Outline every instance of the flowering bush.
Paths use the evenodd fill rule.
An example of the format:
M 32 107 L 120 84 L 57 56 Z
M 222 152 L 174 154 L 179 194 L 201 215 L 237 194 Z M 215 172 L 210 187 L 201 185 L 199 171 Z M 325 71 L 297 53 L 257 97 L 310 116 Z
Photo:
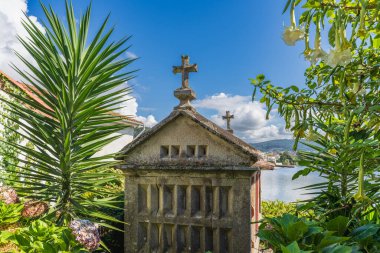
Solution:
M 49 207 L 47 203 L 40 201 L 31 200 L 26 202 L 25 201 L 24 207 L 21 214 L 23 216 L 21 217 L 30 218 L 35 218 L 40 216 L 47 212 L 49 209 Z
M 20 202 L 18 196 L 16 192 L 13 188 L 5 186 L 0 186 L 0 200 L 4 202 L 6 204 L 12 204 Z
M 76 240 L 80 243 L 87 249 L 91 251 L 92 251 L 98 248 L 100 244 L 100 237 L 97 225 L 87 220 L 73 220 L 70 224 L 69 226 L 72 230 L 72 234 L 75 236 Z

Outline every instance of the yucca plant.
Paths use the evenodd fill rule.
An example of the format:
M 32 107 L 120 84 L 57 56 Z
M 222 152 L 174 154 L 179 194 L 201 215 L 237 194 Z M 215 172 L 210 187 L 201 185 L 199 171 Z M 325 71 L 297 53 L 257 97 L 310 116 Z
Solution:
M 293 180 L 301 176 L 305 176 L 312 172 L 317 172 L 322 177 L 326 179 L 324 182 L 308 185 L 302 188 L 310 195 L 310 199 L 303 201 L 307 203 L 302 209 L 312 209 L 318 214 L 328 219 L 333 219 L 340 215 L 350 217 L 362 221 L 368 215 L 367 219 L 374 222 L 379 219 L 380 208 L 378 199 L 379 195 L 378 190 L 380 185 L 376 181 L 376 174 L 371 174 L 374 169 L 378 166 L 379 158 L 376 151 L 374 156 L 368 155 L 366 161 L 359 161 L 351 160 L 352 154 L 355 154 L 351 147 L 347 145 L 343 145 L 339 143 L 339 139 L 343 135 L 336 132 L 334 137 L 337 143 L 331 144 L 321 133 L 315 133 L 315 138 L 314 142 L 304 143 L 312 151 L 299 151 L 299 164 L 305 167 L 297 172 L 293 177 Z M 365 165 L 367 175 L 362 188 L 362 193 L 366 198 L 359 202 L 356 198 L 358 192 L 358 186 L 361 182 L 357 179 L 358 171 Z M 360 144 L 363 152 L 369 153 L 376 149 L 376 147 L 368 146 L 364 143 L 356 144 L 357 150 Z M 353 133 L 349 140 L 353 143 L 357 133 Z
M 112 155 L 94 156 L 98 151 L 118 137 L 116 133 L 126 127 L 120 123 L 121 118 L 109 113 L 117 109 L 130 91 L 124 84 L 131 78 L 133 71 L 125 72 L 124 68 L 134 60 L 122 58 L 128 48 L 125 44 L 128 38 L 115 42 L 109 42 L 114 28 L 107 30 L 108 16 L 91 39 L 88 38 L 91 8 L 87 8 L 77 24 L 72 4 L 66 2 L 66 23 L 62 22 L 52 8 L 41 5 L 46 17 L 43 32 L 27 17 L 22 23 L 29 35 L 28 39 L 18 38 L 33 59 L 33 63 L 18 53 L 18 56 L 27 67 L 27 71 L 14 67 L 28 85 L 34 96 L 9 92 L 10 96 L 20 101 L 22 105 L 4 100 L 9 106 L 11 114 L 18 116 L 9 118 L 20 126 L 23 137 L 32 143 L 34 147 L 27 147 L 13 143 L 8 143 L 18 149 L 21 154 L 29 158 L 23 160 L 18 171 L 18 182 L 21 186 L 16 189 L 21 196 L 46 201 L 52 204 L 50 216 L 59 224 L 65 224 L 73 218 L 82 217 L 114 221 L 117 220 L 103 213 L 96 211 L 103 207 L 116 207 L 112 191 L 107 191 L 107 184 L 120 175 L 107 169 L 117 164 Z

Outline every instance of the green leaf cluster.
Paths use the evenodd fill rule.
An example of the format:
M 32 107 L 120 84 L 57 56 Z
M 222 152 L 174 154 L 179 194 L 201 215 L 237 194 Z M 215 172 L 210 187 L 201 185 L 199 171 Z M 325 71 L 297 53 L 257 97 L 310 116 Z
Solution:
M 61 227 L 49 222 L 40 220 L 36 220 L 31 222 L 29 226 L 19 229 L 14 233 L 7 233 L 7 241 L 15 244 L 18 248 L 18 252 L 22 252 L 29 253 L 33 252 L 60 253 L 67 253 L 71 252 L 75 253 L 88 252 L 87 250 L 83 248 L 80 244 L 76 242 L 74 237 L 68 227 Z
M 0 228 L 3 228 L 10 224 L 11 224 L 15 223 L 19 221 L 21 217 L 21 212 L 23 208 L 23 205 L 18 203 L 14 204 L 5 204 L 4 202 L 0 201 Z
M 260 226 L 258 237 L 268 243 L 266 246 L 272 248 L 276 252 L 290 253 L 305 252 L 345 252 L 349 253 L 354 252 L 377 252 L 380 248 L 380 225 L 372 224 L 367 224 L 350 231 L 350 219 L 347 217 L 339 216 L 326 223 L 322 222 L 311 221 L 289 214 L 284 214 L 283 216 L 272 218 L 265 218 Z

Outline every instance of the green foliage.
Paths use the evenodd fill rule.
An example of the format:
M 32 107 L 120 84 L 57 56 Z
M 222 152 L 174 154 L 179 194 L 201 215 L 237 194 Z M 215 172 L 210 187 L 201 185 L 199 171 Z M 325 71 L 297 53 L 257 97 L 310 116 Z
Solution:
M 304 40 L 305 44 L 304 57 L 311 62 L 311 66 L 305 71 L 306 87 L 301 88 L 295 85 L 287 87 L 275 86 L 263 75 L 259 75 L 250 81 L 254 87 L 253 100 L 259 90 L 262 95 L 260 101 L 266 104 L 268 116 L 274 108 L 285 119 L 286 127 L 294 134 L 296 150 L 298 141 L 304 138 L 313 142 L 305 143 L 312 151 L 299 151 L 299 165 L 306 167 L 292 177 L 306 176 L 311 172 L 318 172 L 320 176 L 326 178 L 326 182 L 304 187 L 311 193 L 311 199 L 305 202 L 300 210 L 313 210 L 315 214 L 314 222 L 285 215 L 279 218 L 266 219 L 265 223 L 276 228 L 270 232 L 263 224 L 260 232 L 265 240 L 269 242 L 279 251 L 287 252 L 309 250 L 320 252 L 379 252 L 380 199 L 380 181 L 378 175 L 380 167 L 380 67 L 380 14 L 380 2 L 372 0 L 324 1 L 307 0 L 303 1 L 287 0 L 284 11 L 290 11 L 292 29 L 287 29 L 288 37 L 283 37 L 287 45 L 294 45 L 295 41 Z M 295 223 L 303 223 L 307 225 L 307 229 L 299 239 L 291 240 L 289 233 Z M 331 48 L 327 54 L 321 47 L 321 37 L 326 34 Z M 295 9 L 300 8 L 299 25 L 305 28 L 296 28 Z M 315 37 L 314 49 L 309 42 L 309 36 Z M 363 234 L 364 228 L 371 232 Z
M 108 247 L 111 252 L 123 252 L 124 248 L 124 224 L 119 222 L 112 222 L 111 225 L 119 229 L 119 231 L 113 229 L 105 228 L 102 231 L 101 235 L 101 239 Z M 124 204 L 123 197 L 124 199 L 124 194 L 123 194 L 117 199 L 120 200 L 119 205 L 119 209 L 111 208 L 103 208 L 99 211 L 101 211 L 111 216 L 116 218 L 118 220 L 124 220 Z
M 260 226 L 258 235 L 261 239 L 266 241 L 271 248 L 276 252 L 290 253 L 303 252 L 378 252 L 380 249 L 380 225 L 372 224 L 368 224 L 357 228 L 352 231 L 349 229 L 350 225 L 350 221 L 348 217 L 339 216 L 332 220 L 326 223 L 321 223 L 313 221 L 309 221 L 304 218 L 299 218 L 293 215 L 286 214 L 282 216 L 274 218 L 265 218 Z
M 120 58 L 129 47 L 123 47 L 128 38 L 115 42 L 108 41 L 114 29 L 106 30 L 108 17 L 103 23 L 92 39 L 88 39 L 91 8 L 88 8 L 79 20 L 75 18 L 72 5 L 67 3 L 65 24 L 53 10 L 42 5 L 47 21 L 43 32 L 29 19 L 22 22 L 31 40 L 19 39 L 33 59 L 33 63 L 18 55 L 28 68 L 27 72 L 14 67 L 35 92 L 36 99 L 25 94 L 19 95 L 9 90 L 8 94 L 19 103 L 2 99 L 9 107 L 9 113 L 17 116 L 8 118 L 14 123 L 19 125 L 24 138 L 33 144 L 33 148 L 9 142 L 21 154 L 30 158 L 22 163 L 20 171 L 13 170 L 21 177 L 31 181 L 17 181 L 27 186 L 15 188 L 20 195 L 52 203 L 50 218 L 55 219 L 58 225 L 66 224 L 74 217 L 89 217 L 109 221 L 118 220 L 97 210 L 102 207 L 116 207 L 114 192 L 106 187 L 117 179 L 118 175 L 108 168 L 120 163 L 111 160 L 115 155 L 95 156 L 102 148 L 119 137 L 114 135 L 125 127 L 120 118 L 111 114 L 126 98 L 130 89 L 121 86 L 132 77 L 130 72 L 120 72 L 134 60 Z
M 291 156 L 289 152 L 286 151 L 280 154 L 280 159 L 279 157 L 278 162 L 280 162 L 285 165 L 294 165 L 296 164 L 295 157 Z
M 21 204 L 5 204 L 4 202 L 0 201 L 0 227 L 3 227 L 10 224 L 15 223 L 20 220 L 21 216 L 21 212 L 23 208 L 23 205 Z
M 347 164 L 350 161 L 346 161 L 347 156 L 339 152 L 331 151 L 334 149 L 326 139 L 317 132 L 316 137 L 315 144 L 305 144 L 314 150 L 313 152 L 305 151 L 299 151 L 299 164 L 306 167 L 298 172 L 292 177 L 295 179 L 301 176 L 306 176 L 313 171 L 318 172 L 323 177 L 327 179 L 326 182 L 311 185 L 304 187 L 309 193 L 316 193 L 313 198 L 309 199 L 307 204 L 304 208 L 312 208 L 316 214 L 326 220 L 342 215 L 352 217 L 358 222 L 362 220 L 372 221 L 379 224 L 380 212 L 378 198 L 378 184 L 373 179 L 369 177 L 365 184 L 365 192 L 367 199 L 358 202 L 354 197 L 357 190 L 357 174 L 352 172 L 346 174 Z M 345 185 L 342 185 L 341 179 L 345 174 L 346 178 Z M 364 163 L 368 164 L 374 161 L 370 159 Z M 346 194 L 341 190 L 346 188 Z M 352 171 L 357 171 L 354 167 Z
M 19 144 L 25 139 L 18 133 L 19 125 L 13 121 L 8 118 L 13 117 L 18 118 L 18 115 L 7 110 L 10 107 L 5 103 L 0 100 L 0 107 L 2 108 L 2 112 L 0 116 L 0 124 L 5 127 L 0 128 L 0 152 L 1 156 L 0 163 L 0 173 L 2 176 L 2 178 L 7 178 L 10 185 L 14 185 L 14 181 L 17 177 L 13 171 L 20 171 L 17 167 L 20 163 L 19 153 L 16 147 L 8 143 L 14 143 Z M 20 94 L 20 93 L 16 88 L 9 84 L 9 81 L 5 77 L 0 74 L 0 83 L 3 85 L 4 89 L 9 90 L 15 93 Z M 6 100 L 12 103 L 17 103 L 16 99 L 5 95 L 0 95 L 1 98 Z
M 274 200 L 276 201 L 262 201 L 261 204 L 262 211 L 262 215 L 267 218 L 271 218 L 281 216 L 288 213 L 289 214 L 295 215 L 301 217 L 313 217 L 315 213 L 311 210 L 298 210 L 297 205 L 297 203 L 288 203 L 278 200 Z
M 288 0 L 286 9 L 290 10 L 291 20 L 295 20 L 295 8 L 300 8 L 299 24 L 305 28 L 302 38 L 305 42 L 305 57 L 310 60 L 313 54 L 318 52 L 319 56 L 311 61 L 311 66 L 305 71 L 306 87 L 300 88 L 294 85 L 287 87 L 275 86 L 261 74 L 251 81 L 254 86 L 253 99 L 258 89 L 262 93 L 261 102 L 267 105 L 268 115 L 274 107 L 285 120 L 286 126 L 295 136 L 295 149 L 299 140 L 305 138 L 319 144 L 305 143 L 312 148 L 313 152 L 300 151 L 300 165 L 307 166 L 294 177 L 305 176 L 313 171 L 319 172 L 321 176 L 326 178 L 327 182 L 306 187 L 314 194 L 313 203 L 307 207 L 316 209 L 328 219 L 342 215 L 355 217 L 359 220 L 364 217 L 378 222 L 380 214 L 380 199 L 379 192 L 380 186 L 378 176 L 380 165 L 380 94 L 380 67 L 380 48 L 378 42 L 380 36 L 378 11 L 380 7 L 378 1 L 339 1 L 321 2 L 312 0 L 302 1 Z M 321 35 L 329 31 L 331 51 L 326 53 L 320 48 Z M 308 37 L 313 34 L 315 38 L 314 50 L 310 48 Z M 370 212 L 372 217 L 366 216 Z
M 31 222 L 29 226 L 19 229 L 14 233 L 7 233 L 8 237 L 7 238 L 8 242 L 11 242 L 15 244 L 21 252 L 29 253 L 36 252 L 56 253 L 75 252 L 73 253 L 88 252 L 80 244 L 76 242 L 74 237 L 71 233 L 70 229 L 66 227 L 60 227 L 48 222 L 40 220 L 36 220 Z

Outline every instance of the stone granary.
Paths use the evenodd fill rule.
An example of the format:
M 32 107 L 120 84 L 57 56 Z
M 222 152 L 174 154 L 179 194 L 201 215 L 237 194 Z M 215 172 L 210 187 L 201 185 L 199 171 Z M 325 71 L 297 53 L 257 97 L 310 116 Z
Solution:
M 216 125 L 198 113 L 191 105 L 190 101 L 195 99 L 195 93 L 188 85 L 188 72 L 197 72 L 197 65 L 190 65 L 188 56 L 182 56 L 182 66 L 174 67 L 174 73 L 182 73 L 182 86 L 174 91 L 174 95 L 180 100 L 180 104 L 175 108 L 170 115 L 153 128 L 143 133 L 122 150 L 123 165 L 121 166 L 125 173 L 125 252 L 208 252 L 219 253 L 225 252 L 238 253 L 255 252 L 259 242 L 256 237 L 257 225 L 250 223 L 260 219 L 260 167 L 266 164 L 261 160 L 260 152 L 238 138 L 228 131 Z

